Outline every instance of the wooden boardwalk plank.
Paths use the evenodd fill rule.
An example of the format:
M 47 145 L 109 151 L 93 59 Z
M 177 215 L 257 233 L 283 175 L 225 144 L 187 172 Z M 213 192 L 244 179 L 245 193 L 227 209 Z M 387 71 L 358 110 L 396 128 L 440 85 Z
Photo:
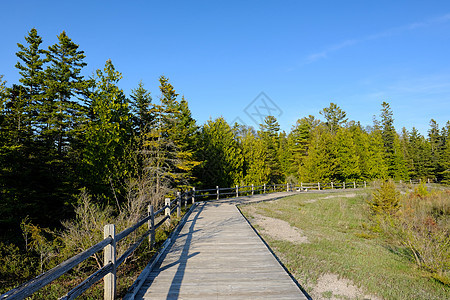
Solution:
M 251 201 L 257 201 L 263 199 L 280 195 L 274 194 L 239 198 L 200 203 L 191 214 L 173 243 L 162 257 L 145 281 L 135 299 L 308 299 L 282 267 L 237 209 L 236 204 Z

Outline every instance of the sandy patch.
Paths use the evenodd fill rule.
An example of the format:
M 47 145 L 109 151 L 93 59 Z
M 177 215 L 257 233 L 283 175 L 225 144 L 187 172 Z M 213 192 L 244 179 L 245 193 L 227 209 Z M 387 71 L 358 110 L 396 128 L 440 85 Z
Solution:
M 362 299 L 381 300 L 381 298 L 371 295 L 367 295 L 350 280 L 344 278 L 340 278 L 335 274 L 325 274 L 319 278 L 316 286 L 311 293 L 311 297 L 314 299 Z
M 253 218 L 251 221 L 252 224 L 261 227 L 260 231 L 265 234 L 276 240 L 285 240 L 296 244 L 307 243 L 309 242 L 306 236 L 304 236 L 301 230 L 297 228 L 292 226 L 287 222 L 282 220 L 261 215 L 256 213 L 256 211 L 253 207 L 249 207 L 248 211 Z
M 318 200 L 316 199 L 309 199 L 311 200 L 307 200 L 303 202 L 305 204 L 314 203 Z
M 340 198 L 344 197 L 345 198 L 352 198 L 358 195 L 354 193 L 349 193 L 347 194 L 335 195 L 331 195 L 321 198 L 322 199 Z

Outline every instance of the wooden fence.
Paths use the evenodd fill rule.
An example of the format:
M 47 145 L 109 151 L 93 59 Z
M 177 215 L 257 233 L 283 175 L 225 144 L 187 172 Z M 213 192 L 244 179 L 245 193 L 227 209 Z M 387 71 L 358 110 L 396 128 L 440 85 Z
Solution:
M 345 189 L 368 188 L 367 182 L 354 182 L 307 183 L 293 184 L 271 184 L 239 186 L 228 188 L 217 188 L 196 190 L 195 188 L 184 193 L 178 192 L 174 199 L 166 198 L 164 206 L 155 212 L 153 206 L 149 204 L 147 215 L 135 224 L 119 233 L 115 233 L 115 224 L 109 224 L 104 226 L 104 239 L 83 252 L 65 261 L 54 268 L 40 275 L 26 283 L 0 296 L 1 300 L 22 299 L 29 296 L 41 288 L 47 285 L 96 253 L 103 250 L 104 254 L 104 266 L 59 299 L 73 299 L 80 295 L 95 283 L 102 279 L 104 280 L 104 300 L 111 300 L 115 298 L 116 288 L 116 270 L 148 237 L 150 246 L 153 247 L 155 240 L 155 230 L 164 224 L 169 225 L 171 221 L 171 215 L 176 212 L 178 218 L 180 218 L 182 205 L 187 206 L 190 201 L 192 209 L 197 201 L 216 200 L 223 198 L 246 196 L 277 192 L 306 192 L 310 190 Z M 117 259 L 117 244 L 146 223 L 148 230 Z M 167 240 L 157 255 L 161 255 L 169 244 L 171 240 Z M 411 180 L 402 183 L 419 184 L 420 180 Z M 159 215 L 161 217 L 155 225 L 155 220 Z
M 116 235 L 114 224 L 105 225 L 104 230 L 104 239 L 83 252 L 65 261 L 54 268 L 40 275 L 26 283 L 0 296 L 0 299 L 23 299 L 29 296 L 41 288 L 47 285 L 96 253 L 103 250 L 104 254 L 104 266 L 62 297 L 59 299 L 73 299 L 80 295 L 95 283 L 103 278 L 104 282 L 104 299 L 110 300 L 115 298 L 116 288 L 116 270 L 142 243 L 147 237 L 152 248 L 155 241 L 155 230 L 164 224 L 168 225 L 171 221 L 171 216 L 176 210 L 177 218 L 181 217 L 182 200 L 186 200 L 184 203 L 186 207 L 192 191 L 182 194 L 178 193 L 177 197 L 172 201 L 168 198 L 165 199 L 165 205 L 155 212 L 153 206 L 149 204 L 147 215 L 135 224 Z M 117 250 L 117 244 L 146 223 L 149 229 L 118 258 L 116 258 Z M 156 224 L 154 219 L 162 214 L 164 214 Z

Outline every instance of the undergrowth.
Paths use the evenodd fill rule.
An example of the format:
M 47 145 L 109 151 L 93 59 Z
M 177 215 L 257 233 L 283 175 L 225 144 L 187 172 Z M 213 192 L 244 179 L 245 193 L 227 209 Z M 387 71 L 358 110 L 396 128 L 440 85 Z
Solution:
M 146 207 L 139 199 L 133 198 L 123 206 L 120 214 L 114 216 L 110 207 L 101 207 L 91 202 L 90 196 L 83 191 L 80 196 L 80 204 L 75 208 L 76 218 L 63 223 L 64 229 L 58 232 L 53 232 L 45 228 L 41 228 L 24 219 L 22 226 L 25 243 L 24 250 L 14 245 L 0 243 L 0 295 L 35 277 L 39 274 L 52 268 L 69 258 L 87 249 L 103 239 L 103 227 L 107 224 L 115 224 L 118 233 L 136 223 L 144 214 Z M 170 226 L 160 226 L 155 233 L 155 245 L 151 248 L 147 238 L 137 249 L 117 270 L 117 297 L 122 298 L 128 289 L 180 220 L 172 216 Z M 27 299 L 57 299 L 65 294 L 103 266 L 103 252 L 100 251 L 48 285 L 33 294 Z M 117 244 L 117 259 L 147 230 L 145 225 Z M 99 299 L 103 297 L 103 281 L 100 280 L 85 292 L 79 299 Z M 181 215 L 185 213 L 184 208 Z

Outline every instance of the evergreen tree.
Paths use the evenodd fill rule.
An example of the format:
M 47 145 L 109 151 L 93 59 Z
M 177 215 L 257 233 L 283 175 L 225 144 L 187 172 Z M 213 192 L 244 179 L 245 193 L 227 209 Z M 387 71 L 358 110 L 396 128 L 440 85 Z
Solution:
M 74 136 L 74 131 L 79 120 L 82 116 L 83 111 L 79 103 L 73 97 L 86 95 L 90 82 L 84 79 L 81 73 L 82 68 L 87 65 L 84 61 L 85 56 L 83 51 L 78 50 L 78 46 L 63 31 L 58 37 L 58 43 L 50 46 L 47 52 L 47 60 L 50 64 L 45 71 L 44 90 L 45 94 L 39 106 L 39 114 L 41 121 L 41 136 L 43 140 L 47 142 L 47 148 L 56 145 L 56 153 L 60 158 L 63 154 L 63 151 L 67 151 L 70 140 Z
M 334 134 L 340 126 L 346 123 L 348 119 L 346 118 L 346 114 L 340 107 L 333 103 L 330 103 L 330 105 L 328 108 L 324 108 L 323 110 L 319 112 L 322 116 L 323 115 L 326 120 L 325 124 L 327 125 L 331 133 Z
M 46 61 L 41 56 L 45 55 L 47 52 L 39 48 L 42 42 L 42 38 L 37 33 L 36 29 L 33 27 L 25 38 L 28 45 L 28 48 L 18 42 L 17 45 L 21 51 L 16 52 L 16 56 L 20 59 L 16 64 L 16 68 L 18 69 L 21 76 L 19 80 L 21 84 L 25 87 L 30 104 L 34 109 L 42 94 L 42 86 L 44 79 L 44 74 L 43 67 Z
M 387 165 L 382 133 L 380 129 L 376 126 L 374 126 L 375 129 L 371 131 L 368 137 L 367 158 L 367 166 L 366 175 L 368 179 L 387 179 L 389 176 L 388 163 Z
M 290 164 L 292 154 L 289 150 L 288 145 L 288 139 L 286 134 L 284 131 L 279 134 L 279 140 L 278 157 L 277 157 L 279 164 L 281 173 L 281 177 L 284 182 L 290 174 L 290 168 L 291 170 Z
M 262 140 L 256 137 L 256 133 L 252 127 L 243 127 L 240 134 L 239 138 L 243 156 L 244 182 L 240 185 L 248 185 L 252 184 L 257 185 L 261 185 L 269 182 L 269 178 L 270 170 L 265 163 L 267 154 Z
M 436 176 L 438 181 L 442 179 L 440 175 L 444 170 L 444 166 L 443 166 L 441 157 L 445 148 L 445 138 L 441 134 L 441 132 L 437 123 L 434 119 L 431 119 L 430 124 L 430 128 L 428 131 L 428 139 L 430 144 L 431 150 L 431 165 L 433 172 Z
M 398 136 L 395 130 L 393 123 L 394 122 L 393 113 L 388 102 L 382 102 L 381 119 L 381 131 L 385 154 L 385 158 L 388 166 L 388 174 L 391 178 L 402 179 L 408 178 L 407 175 L 407 168 L 403 157 L 403 153 Z
M 151 94 L 144 88 L 144 84 L 140 81 L 137 88 L 132 90 L 132 94 L 130 95 L 131 99 L 131 110 L 133 114 L 133 119 L 134 125 L 138 135 L 146 129 L 151 124 L 152 120 L 152 116 L 150 112 L 152 99 Z
M 311 131 L 311 142 L 308 151 L 308 156 L 304 158 L 304 162 L 300 170 L 300 180 L 304 182 L 328 182 L 336 180 L 336 171 L 337 167 L 336 152 L 334 146 L 333 136 L 328 127 L 324 124 Z
M 242 150 L 239 146 L 235 133 L 226 121 L 222 118 L 217 118 L 219 119 L 206 121 L 201 131 L 200 151 L 203 162 L 198 177 L 204 186 L 213 186 L 217 185 L 221 187 L 230 187 L 240 183 L 243 179 L 243 170 L 242 170 L 244 158 L 242 154 Z
M 275 117 L 273 116 L 268 116 L 264 119 L 264 123 L 260 125 L 260 130 L 258 134 L 262 140 L 266 148 L 266 164 L 270 171 L 269 176 L 269 183 L 279 183 L 283 181 L 283 176 L 281 167 L 279 159 L 280 143 L 280 138 L 279 133 L 280 127 Z
M 195 156 L 196 143 L 198 128 L 195 121 L 192 116 L 187 102 L 183 95 L 181 102 L 177 100 L 178 95 L 167 77 L 161 76 L 159 80 L 160 84 L 161 100 L 161 104 L 165 110 L 164 117 L 164 121 L 167 129 L 164 133 L 167 137 L 173 143 L 177 153 L 177 164 L 174 164 L 172 172 L 176 175 L 178 184 L 186 185 L 193 180 L 193 172 L 195 167 L 200 164 Z
M 336 160 L 336 169 L 333 178 L 339 181 L 352 180 L 356 180 L 361 178 L 361 174 L 360 159 L 358 151 L 353 134 L 351 130 L 347 128 L 341 128 L 337 130 L 334 139 L 334 145 Z
M 432 162 L 431 153 L 430 143 L 419 133 L 417 129 L 413 127 L 412 131 L 403 137 L 402 141 L 406 143 L 407 152 L 405 156 L 406 156 L 408 162 L 409 172 L 409 177 L 414 179 L 421 178 L 433 177 L 431 172 L 433 172 L 431 162 Z
M 129 171 L 130 156 L 131 126 L 130 114 L 128 102 L 123 92 L 118 86 L 122 74 L 116 70 L 111 60 L 107 60 L 103 70 L 97 70 L 95 80 L 95 87 L 88 100 L 89 117 L 90 119 L 84 126 L 85 148 L 83 156 L 84 170 L 83 174 L 84 184 L 98 198 L 109 198 L 118 197 L 116 193 L 122 193 L 123 183 Z
M 299 171 L 303 163 L 303 159 L 307 154 L 308 148 L 310 141 L 312 127 L 310 123 L 307 118 L 303 118 L 298 120 L 291 130 L 288 136 L 288 148 L 291 154 L 290 159 L 290 167 L 289 174 L 292 174 L 298 178 L 300 177 Z M 310 118 L 314 118 L 312 115 Z

